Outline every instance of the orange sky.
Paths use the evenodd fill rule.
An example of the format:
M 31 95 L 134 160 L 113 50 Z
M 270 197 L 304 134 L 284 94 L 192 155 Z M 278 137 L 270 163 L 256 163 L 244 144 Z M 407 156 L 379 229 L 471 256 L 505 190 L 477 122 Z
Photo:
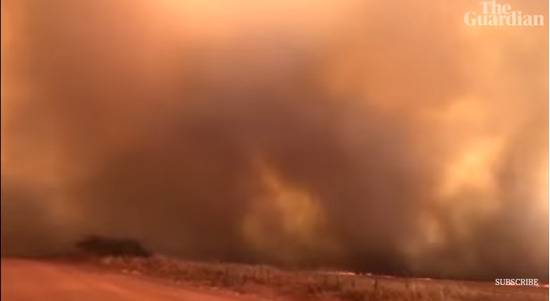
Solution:
M 64 249 L 82 235 L 91 233 L 137 237 L 159 251 L 185 256 L 297 264 L 335 265 L 354 269 L 484 278 L 497 273 L 546 275 L 548 225 L 548 27 L 471 27 L 464 25 L 464 12 L 481 10 L 477 1 L 264 1 L 260 2 L 208 1 L 48 1 L 2 1 L 2 183 L 3 239 L 9 243 L 5 250 L 17 253 Z M 516 11 L 547 16 L 547 3 L 540 1 L 508 1 Z M 522 265 L 515 264 L 519 258 L 526 258 Z

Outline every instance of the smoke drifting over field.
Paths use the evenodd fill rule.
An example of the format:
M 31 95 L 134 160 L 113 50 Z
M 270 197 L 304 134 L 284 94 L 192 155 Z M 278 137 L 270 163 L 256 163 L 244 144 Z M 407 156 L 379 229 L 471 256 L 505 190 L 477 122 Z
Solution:
M 463 25 L 463 12 L 477 9 L 477 3 L 450 1 L 289 1 L 247 2 L 238 6 L 232 1 L 42 1 L 2 1 L 2 252 L 14 254 L 39 254 L 63 251 L 87 233 L 139 239 L 156 251 L 193 258 L 267 262 L 300 266 L 333 266 L 363 271 L 476 278 L 527 276 L 547 279 L 548 254 L 547 93 L 547 27 L 523 28 L 476 28 Z M 514 8 L 539 14 L 547 11 L 546 3 L 535 1 L 513 1 Z

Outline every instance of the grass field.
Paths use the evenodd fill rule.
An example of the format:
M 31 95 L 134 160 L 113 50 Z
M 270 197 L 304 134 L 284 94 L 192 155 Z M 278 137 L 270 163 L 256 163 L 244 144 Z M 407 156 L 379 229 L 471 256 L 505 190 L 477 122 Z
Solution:
M 160 278 L 179 284 L 211 289 L 222 289 L 241 293 L 254 294 L 279 300 L 348 300 L 352 301 L 367 300 L 393 300 L 397 301 L 414 300 L 430 301 L 441 300 L 512 301 L 548 300 L 548 287 L 511 287 L 495 286 L 493 282 L 481 282 L 410 278 L 405 278 L 325 271 L 298 271 L 286 270 L 264 265 L 253 265 L 222 263 L 209 263 L 185 261 L 156 255 L 150 258 L 130 257 L 104 257 L 91 259 L 95 263 L 105 268 L 136 275 Z

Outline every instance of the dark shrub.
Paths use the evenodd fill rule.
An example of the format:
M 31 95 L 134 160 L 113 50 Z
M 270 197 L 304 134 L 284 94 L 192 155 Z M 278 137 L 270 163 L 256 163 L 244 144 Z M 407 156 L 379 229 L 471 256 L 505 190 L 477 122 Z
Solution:
M 115 239 L 92 235 L 76 243 L 77 248 L 87 253 L 95 255 L 106 256 L 110 255 L 115 256 L 130 256 L 147 257 L 151 256 L 151 253 L 141 245 L 138 241 L 130 239 Z

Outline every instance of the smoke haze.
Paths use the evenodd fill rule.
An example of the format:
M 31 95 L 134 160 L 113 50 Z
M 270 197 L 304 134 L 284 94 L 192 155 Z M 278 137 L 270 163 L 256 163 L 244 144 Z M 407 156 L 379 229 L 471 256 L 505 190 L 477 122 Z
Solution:
M 463 12 L 480 9 L 478 1 L 287 1 L 246 2 L 185 0 L 131 1 L 7 0 L 2 3 L 2 254 L 32 255 L 64 252 L 86 233 L 138 239 L 155 251 L 190 258 L 272 263 L 293 266 L 328 266 L 359 271 L 468 278 L 537 277 L 548 280 L 548 103 L 548 27 L 465 27 Z M 508 1 L 516 10 L 547 16 L 547 1 Z

